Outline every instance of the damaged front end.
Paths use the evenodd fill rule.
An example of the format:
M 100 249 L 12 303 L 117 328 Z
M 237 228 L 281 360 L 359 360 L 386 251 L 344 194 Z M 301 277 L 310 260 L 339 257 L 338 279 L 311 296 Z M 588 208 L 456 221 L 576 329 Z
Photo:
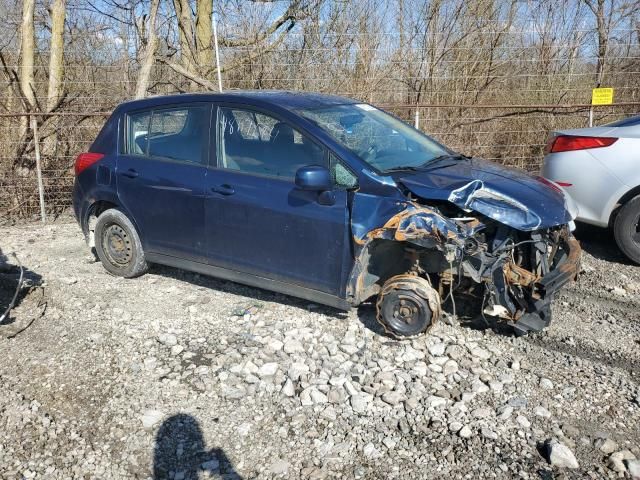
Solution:
M 455 298 L 476 298 L 483 313 L 502 318 L 512 323 L 517 334 L 541 330 L 550 323 L 550 304 L 556 291 L 578 275 L 581 249 L 566 223 L 546 226 L 537 214 L 515 200 L 483 187 L 482 183 L 470 182 L 462 188 L 453 190 L 446 201 L 426 203 L 410 195 L 407 201 L 384 201 L 356 193 L 352 211 L 352 228 L 356 250 L 356 261 L 347 290 L 348 299 L 355 305 L 379 293 L 388 278 L 409 274 L 425 279 L 442 298 L 450 299 L 455 308 Z M 382 225 L 368 228 L 379 223 L 381 218 L 387 218 Z M 509 225 L 518 223 L 519 229 Z
M 449 271 L 442 281 L 454 282 L 464 278 L 484 286 L 483 299 L 483 313 L 503 318 L 513 322 L 516 334 L 524 334 L 530 331 L 539 331 L 550 324 L 551 316 L 550 305 L 556 291 L 568 282 L 576 279 L 579 271 L 581 249 L 577 241 L 571 234 L 567 226 L 562 226 L 526 232 L 519 232 L 502 225 L 490 225 L 480 233 L 467 239 L 465 248 L 455 271 Z

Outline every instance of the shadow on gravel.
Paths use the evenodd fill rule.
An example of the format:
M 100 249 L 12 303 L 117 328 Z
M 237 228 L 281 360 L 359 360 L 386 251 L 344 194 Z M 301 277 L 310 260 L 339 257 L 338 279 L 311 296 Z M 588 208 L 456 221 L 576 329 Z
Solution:
M 215 290 L 226 293 L 248 297 L 258 302 L 268 301 L 313 311 L 324 314 L 326 316 L 339 319 L 345 319 L 348 315 L 347 313 L 338 309 L 323 305 L 316 304 L 310 301 L 254 287 L 247 286 L 242 284 L 188 271 L 161 265 L 152 265 L 152 272 L 159 275 L 169 278 L 190 283 L 194 285 Z
M 19 306 L 32 290 L 36 287 L 42 284 L 42 277 L 38 274 L 19 264 L 18 260 L 4 253 L 0 247 L 0 325 L 8 325 L 13 323 L 15 319 L 11 317 L 11 310 Z
M 629 265 L 634 265 L 620 250 L 617 245 L 611 229 L 600 228 L 590 225 L 582 223 L 577 223 L 577 228 L 574 233 L 576 237 L 580 242 L 583 249 L 594 257 L 605 261 Z
M 156 436 L 154 451 L 153 480 L 181 479 L 188 480 L 196 480 L 200 478 L 199 473 L 207 473 L 214 478 L 223 478 L 227 480 L 242 480 L 241 476 L 236 472 L 234 466 L 221 448 L 214 448 L 207 452 L 202 432 L 197 420 L 189 414 L 179 414 L 166 419 L 160 427 Z
M 337 320 L 344 320 L 348 318 L 348 313 L 331 307 L 317 304 L 298 298 L 207 276 L 171 267 L 159 265 L 153 265 L 153 273 L 176 280 L 234 295 L 240 295 L 251 299 L 258 303 L 267 301 L 309 310 Z M 513 328 L 502 321 L 496 321 L 496 318 L 488 317 L 484 318 L 476 313 L 481 310 L 481 301 L 476 299 L 456 297 L 457 306 L 458 322 L 465 327 L 478 330 L 492 329 L 497 334 L 509 336 L 513 335 Z M 393 339 L 376 320 L 376 313 L 375 302 L 367 301 L 357 307 L 357 317 L 363 325 L 377 335 Z M 443 311 L 450 315 L 454 312 L 451 303 L 447 301 L 443 306 Z M 245 300 L 242 304 L 247 304 Z
M 580 358 L 587 361 L 623 370 L 632 375 L 636 372 L 640 370 L 640 362 L 637 358 L 633 358 L 620 353 L 614 353 L 603 350 L 587 344 L 578 340 L 573 344 L 569 344 L 562 340 L 548 336 L 538 336 L 534 335 L 528 340 L 530 344 L 535 344 L 544 349 L 566 355 Z

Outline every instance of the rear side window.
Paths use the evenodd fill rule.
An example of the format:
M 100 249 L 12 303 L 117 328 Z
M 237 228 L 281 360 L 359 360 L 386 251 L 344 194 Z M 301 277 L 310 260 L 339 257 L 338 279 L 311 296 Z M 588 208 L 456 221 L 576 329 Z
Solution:
M 192 163 L 206 164 L 206 149 L 208 142 L 209 107 L 204 105 L 193 106 L 165 109 L 161 109 L 130 115 L 128 123 L 128 152 L 133 154 L 144 155 L 155 158 Z

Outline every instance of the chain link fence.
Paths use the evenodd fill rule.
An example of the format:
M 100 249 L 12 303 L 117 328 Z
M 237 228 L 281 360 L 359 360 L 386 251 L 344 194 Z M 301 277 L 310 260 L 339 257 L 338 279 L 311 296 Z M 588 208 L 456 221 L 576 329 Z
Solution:
M 382 104 L 381 107 L 409 123 L 418 124 L 419 128 L 454 150 L 534 172 L 540 169 L 549 132 L 560 129 L 588 127 L 590 105 L 434 105 Z M 73 167 L 76 154 L 87 150 L 108 114 L 99 112 L 78 112 L 73 114 L 59 115 L 59 119 L 65 122 L 56 129 L 58 136 L 66 138 L 64 148 L 74 154 L 45 156 L 42 171 L 44 204 L 47 213 L 54 216 L 59 215 L 71 206 L 74 176 Z M 14 170 L 14 175 L 0 177 L 0 218 L 5 221 L 27 218 L 39 218 L 40 210 L 38 180 L 32 167 Z M 594 106 L 594 124 L 603 124 L 637 112 L 640 107 L 640 103 Z M 35 150 L 25 155 L 29 164 L 35 164 Z M 5 116 L 3 118 L 18 123 L 20 115 Z
M 536 172 L 540 167 L 548 134 L 554 130 L 587 127 L 591 110 L 595 126 L 640 112 L 640 10 L 638 2 L 608 2 L 577 0 L 540 0 L 532 3 L 515 0 L 262 0 L 258 2 L 214 2 L 219 29 L 221 77 L 225 89 L 278 89 L 311 91 L 349 96 L 382 107 L 419 128 L 456 151 Z M 155 29 L 150 26 L 149 14 L 152 1 L 68 3 L 64 43 L 63 94 L 51 109 L 51 21 L 43 2 L 36 0 L 36 5 L 31 108 L 25 108 L 20 45 L 21 12 L 9 0 L 0 1 L 0 223 L 38 216 L 40 208 L 34 139 L 26 111 L 38 121 L 42 188 L 47 214 L 55 216 L 71 206 L 74 158 L 88 147 L 115 106 L 136 96 L 152 31 L 156 34 L 157 48 L 142 91 L 152 95 L 211 90 L 217 86 L 217 73 L 210 41 L 196 42 L 197 9 L 185 17 L 175 13 L 176 2 L 160 2 Z M 596 86 L 615 88 L 614 105 L 590 107 L 591 89 Z M 185 0 L 191 6 L 208 3 Z

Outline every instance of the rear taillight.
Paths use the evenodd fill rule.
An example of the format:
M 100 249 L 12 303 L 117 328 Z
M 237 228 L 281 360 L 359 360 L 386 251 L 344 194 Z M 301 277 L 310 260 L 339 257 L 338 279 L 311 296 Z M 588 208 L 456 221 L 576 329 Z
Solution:
M 104 157 L 104 154 L 100 153 L 95 153 L 90 152 L 86 153 L 82 153 L 78 155 L 75 161 L 75 175 L 78 175 L 87 168 L 98 161 Z
M 609 137 L 574 136 L 572 135 L 559 135 L 549 141 L 547 149 L 548 153 L 554 153 L 598 148 L 607 147 L 616 142 L 619 138 Z

